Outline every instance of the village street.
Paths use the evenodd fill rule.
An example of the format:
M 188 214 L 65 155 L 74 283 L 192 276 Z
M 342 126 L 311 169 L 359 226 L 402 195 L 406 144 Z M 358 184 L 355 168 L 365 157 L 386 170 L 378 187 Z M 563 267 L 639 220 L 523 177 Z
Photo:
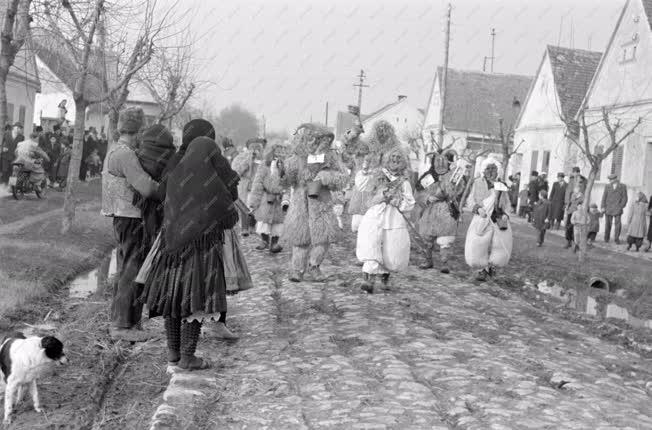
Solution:
M 339 247 L 334 250 L 337 265 L 325 268 L 335 279 L 327 284 L 274 284 L 270 270 L 285 267 L 285 256 L 275 257 L 251 250 L 253 240 L 248 242 L 247 253 L 257 287 L 231 298 L 229 323 L 243 338 L 232 344 L 212 339 L 209 327 L 198 350 L 218 363 L 216 369 L 171 382 L 173 386 L 197 388 L 212 401 L 207 422 L 216 428 L 455 428 L 643 429 L 652 427 L 652 415 L 645 386 L 652 378 L 652 363 L 622 348 L 591 336 L 579 326 L 533 308 L 516 295 L 491 285 L 477 286 L 434 271 L 424 272 L 414 268 L 397 278 L 391 290 L 367 296 L 354 285 L 359 269 L 349 263 L 352 250 Z

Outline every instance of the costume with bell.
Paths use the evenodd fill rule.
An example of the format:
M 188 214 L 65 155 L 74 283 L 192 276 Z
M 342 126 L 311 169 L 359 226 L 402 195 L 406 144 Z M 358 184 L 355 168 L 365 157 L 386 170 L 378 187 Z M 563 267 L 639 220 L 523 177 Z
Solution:
M 466 205 L 474 215 L 467 231 L 465 246 L 465 260 L 470 267 L 478 269 L 477 280 L 484 281 L 495 274 L 495 267 L 503 267 L 507 265 L 511 257 L 513 238 L 509 219 L 507 212 L 510 205 L 507 186 L 498 179 L 499 163 L 492 159 L 486 159 L 482 164 L 481 169 L 483 176 L 475 179 Z
M 427 243 L 425 261 L 419 268 L 428 269 L 434 267 L 433 254 L 434 249 L 437 244 L 440 250 L 441 273 L 449 273 L 448 261 L 451 253 L 450 249 L 455 240 L 460 212 L 459 201 L 464 189 L 465 184 L 462 180 L 463 167 L 456 164 L 456 152 L 450 149 L 443 151 L 437 151 L 431 155 L 431 168 L 420 177 L 417 184 L 419 205 L 422 210 L 417 222 L 417 227 L 419 234 Z
M 336 216 L 333 210 L 334 206 L 332 191 L 340 191 L 345 188 L 349 177 L 339 155 L 331 147 L 335 135 L 326 128 L 316 124 L 302 124 L 295 133 L 293 152 L 286 160 L 281 175 L 281 186 L 292 188 L 289 208 L 285 218 L 285 224 L 289 227 L 284 230 L 282 241 L 292 247 L 290 281 L 299 283 L 306 275 L 306 280 L 320 282 L 325 280 L 320 268 L 331 243 L 337 239 L 339 230 Z
M 408 175 L 408 159 L 406 154 L 398 148 L 394 148 L 383 157 L 383 168 L 375 170 L 372 180 L 372 196 L 369 202 L 369 208 L 361 220 L 358 231 L 356 250 L 356 256 L 363 264 L 364 281 L 362 288 L 369 293 L 373 292 L 375 282 L 377 277 L 381 277 L 382 283 L 386 286 L 389 281 L 390 273 L 405 270 L 409 263 L 411 242 L 406 217 L 414 207 L 415 203 Z

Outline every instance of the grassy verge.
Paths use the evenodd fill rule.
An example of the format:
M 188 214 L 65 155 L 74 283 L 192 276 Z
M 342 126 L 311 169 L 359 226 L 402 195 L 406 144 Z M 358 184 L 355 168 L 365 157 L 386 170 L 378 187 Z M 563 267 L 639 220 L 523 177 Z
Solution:
M 36 223 L 21 226 L 20 218 L 16 219 L 17 229 L 11 229 L 11 224 L 4 224 L 5 234 L 0 234 L 0 295 L 4 298 L 0 302 L 0 316 L 9 317 L 17 313 L 24 319 L 29 311 L 28 303 L 48 296 L 79 274 L 95 267 L 114 245 L 110 219 L 100 216 L 100 185 L 97 180 L 80 186 L 80 200 L 85 202 L 85 206 L 77 211 L 74 229 L 64 235 L 60 234 L 61 222 L 60 215 L 54 215 Z M 36 202 L 26 201 L 15 202 L 3 200 L 0 209 L 0 220 L 13 219 L 17 214 L 14 203 L 21 205 Z M 39 207 L 22 208 L 23 215 L 37 215 Z M 55 209 L 48 200 L 48 205 L 40 208 L 46 211 Z

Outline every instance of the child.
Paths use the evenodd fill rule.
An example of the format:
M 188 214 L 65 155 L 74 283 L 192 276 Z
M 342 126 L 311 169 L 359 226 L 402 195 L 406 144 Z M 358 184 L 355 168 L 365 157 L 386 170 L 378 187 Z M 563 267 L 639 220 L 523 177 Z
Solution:
M 551 210 L 551 203 L 548 199 L 547 193 L 544 189 L 539 192 L 539 200 L 534 204 L 533 213 L 533 226 L 539 231 L 538 246 L 541 247 L 544 241 L 546 231 L 550 226 Z
M 519 217 L 524 218 L 528 215 L 529 210 L 528 201 L 528 193 L 527 189 L 524 189 L 519 192 Z
M 628 242 L 627 250 L 629 251 L 632 245 L 636 245 L 636 251 L 638 252 L 643 243 L 643 240 L 646 234 L 647 220 L 647 212 L 648 204 L 646 196 L 642 192 L 638 192 L 638 197 L 630 212 L 627 231 L 627 244 Z
M 408 158 L 400 149 L 396 148 L 387 153 L 384 164 L 384 168 L 375 173 L 373 195 L 369 203 L 369 208 L 360 223 L 357 238 L 356 254 L 359 260 L 363 262 L 363 273 L 364 281 L 361 288 L 368 293 L 373 293 L 375 280 L 379 276 L 384 287 L 388 288 L 390 273 L 406 269 L 409 263 L 410 247 L 410 237 L 406 220 L 403 214 L 409 217 L 409 212 L 414 208 L 415 202 L 409 180 L 407 176 Z
M 590 247 L 592 247 L 597 235 L 599 231 L 599 220 L 603 215 L 598 209 L 597 203 L 593 203 L 590 205 L 589 216 L 589 223 L 587 240 Z
M 577 203 L 577 209 L 572 213 L 571 218 L 571 224 L 573 225 L 574 235 L 574 247 L 573 252 L 577 252 L 580 248 L 583 238 L 586 237 L 589 221 L 589 217 L 584 208 L 583 199 L 578 198 Z
M 98 150 L 94 149 L 90 155 L 89 155 L 85 161 L 89 168 L 91 177 L 96 177 L 101 170 L 101 159 Z

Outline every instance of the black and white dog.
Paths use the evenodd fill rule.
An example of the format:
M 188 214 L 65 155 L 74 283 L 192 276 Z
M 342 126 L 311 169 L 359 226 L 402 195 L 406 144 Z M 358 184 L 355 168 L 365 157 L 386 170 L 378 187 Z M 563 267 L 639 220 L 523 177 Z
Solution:
M 17 333 L 4 340 L 0 346 L 0 367 L 6 384 L 4 402 L 4 424 L 10 423 L 14 404 L 22 400 L 25 387 L 29 386 L 29 390 L 33 401 L 34 409 L 38 412 L 42 411 L 38 395 L 37 379 L 54 364 L 67 364 L 67 358 L 64 353 L 62 342 L 53 336 L 40 337 L 34 336 L 26 338 L 22 333 Z

